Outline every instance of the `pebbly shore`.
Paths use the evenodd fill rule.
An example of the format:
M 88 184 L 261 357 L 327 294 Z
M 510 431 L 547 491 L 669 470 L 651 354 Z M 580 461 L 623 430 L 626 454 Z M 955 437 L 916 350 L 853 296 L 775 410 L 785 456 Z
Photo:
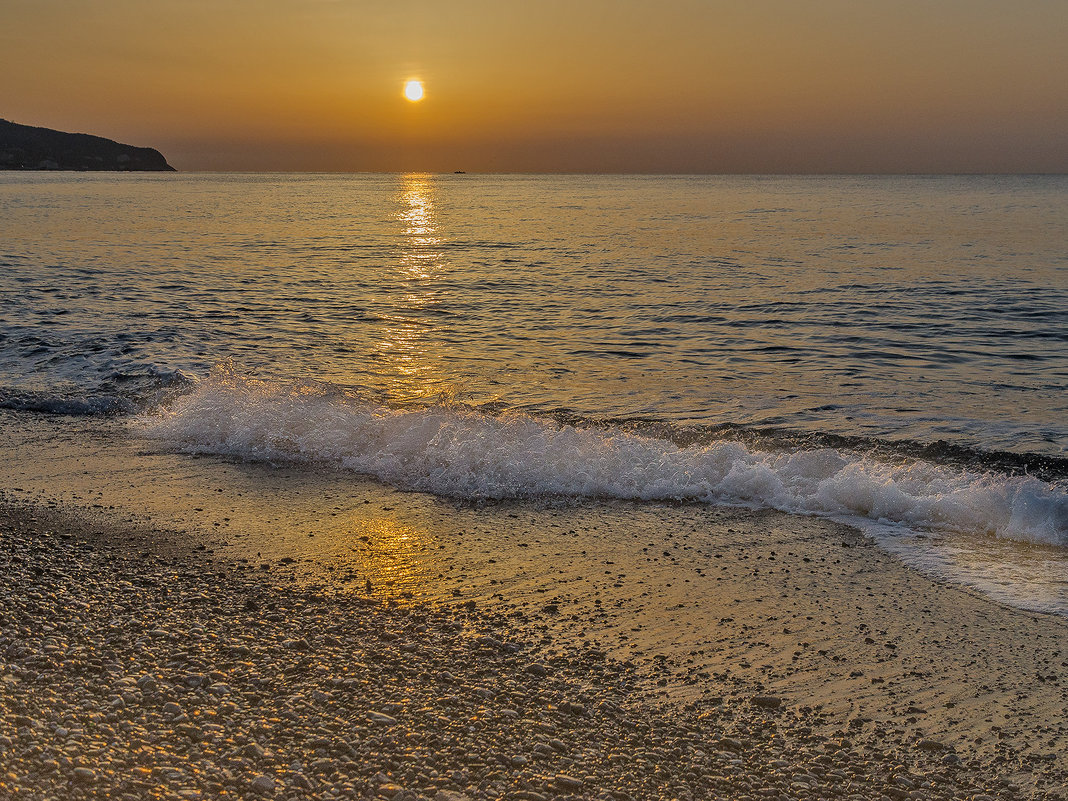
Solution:
M 723 694 L 678 706 L 655 700 L 635 666 L 591 647 L 555 648 L 543 630 L 471 602 L 432 605 L 376 596 L 373 585 L 356 594 L 280 582 L 268 572 L 205 561 L 194 551 L 140 531 L 108 530 L 70 512 L 11 506 L 0 511 L 0 797 L 14 799 L 383 798 L 398 801 L 488 799 L 700 800 L 705 799 L 1063 799 L 1068 775 L 1053 765 L 1044 770 L 1039 789 L 1022 788 L 982 763 L 932 739 L 901 743 L 880 730 L 830 732 L 823 712 L 770 695 L 740 696 L 724 685 Z

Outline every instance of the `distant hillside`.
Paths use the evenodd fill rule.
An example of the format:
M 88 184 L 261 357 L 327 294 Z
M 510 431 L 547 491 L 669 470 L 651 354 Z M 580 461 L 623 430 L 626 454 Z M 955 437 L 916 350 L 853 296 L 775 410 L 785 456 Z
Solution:
M 45 128 L 28 126 L 0 120 L 0 170 L 156 171 L 174 171 L 160 152 L 152 148 L 135 147 L 93 135 L 69 133 Z

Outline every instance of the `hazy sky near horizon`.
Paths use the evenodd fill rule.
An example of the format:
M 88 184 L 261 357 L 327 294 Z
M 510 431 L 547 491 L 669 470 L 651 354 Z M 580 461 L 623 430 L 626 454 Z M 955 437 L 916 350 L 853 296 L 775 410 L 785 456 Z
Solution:
M 90 133 L 160 149 L 179 169 L 372 171 L 783 172 L 1068 172 L 1068 0 L 358 0 L 0 0 L 0 117 L 16 122 Z M 423 80 L 427 97 L 416 104 L 404 99 L 400 90 L 407 79 Z

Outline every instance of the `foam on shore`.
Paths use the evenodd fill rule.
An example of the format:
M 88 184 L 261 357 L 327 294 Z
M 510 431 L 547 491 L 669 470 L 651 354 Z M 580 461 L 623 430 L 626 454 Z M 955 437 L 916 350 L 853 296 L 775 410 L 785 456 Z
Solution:
M 684 447 L 668 440 L 631 433 L 619 428 L 583 428 L 516 413 L 495 416 L 447 403 L 416 409 L 394 409 L 323 384 L 266 382 L 219 370 L 168 406 L 137 418 L 134 425 L 139 432 L 187 452 L 223 455 L 244 459 L 320 464 L 374 476 L 397 487 L 464 499 L 497 499 L 547 496 L 736 504 L 838 518 L 856 524 L 889 524 L 920 530 L 988 535 L 1056 546 L 1068 546 L 1068 492 L 1061 482 L 1045 482 L 1032 477 L 973 472 L 910 458 L 891 462 L 837 448 L 765 450 L 728 439 Z

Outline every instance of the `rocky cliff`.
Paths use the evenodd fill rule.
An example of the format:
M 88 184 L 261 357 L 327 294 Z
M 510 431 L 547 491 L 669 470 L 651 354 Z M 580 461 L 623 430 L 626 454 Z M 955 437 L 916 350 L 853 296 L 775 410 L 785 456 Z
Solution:
M 135 147 L 93 135 L 69 133 L 51 129 L 18 124 L 0 119 L 0 169 L 29 170 L 132 171 L 174 171 L 160 152 L 152 148 Z

